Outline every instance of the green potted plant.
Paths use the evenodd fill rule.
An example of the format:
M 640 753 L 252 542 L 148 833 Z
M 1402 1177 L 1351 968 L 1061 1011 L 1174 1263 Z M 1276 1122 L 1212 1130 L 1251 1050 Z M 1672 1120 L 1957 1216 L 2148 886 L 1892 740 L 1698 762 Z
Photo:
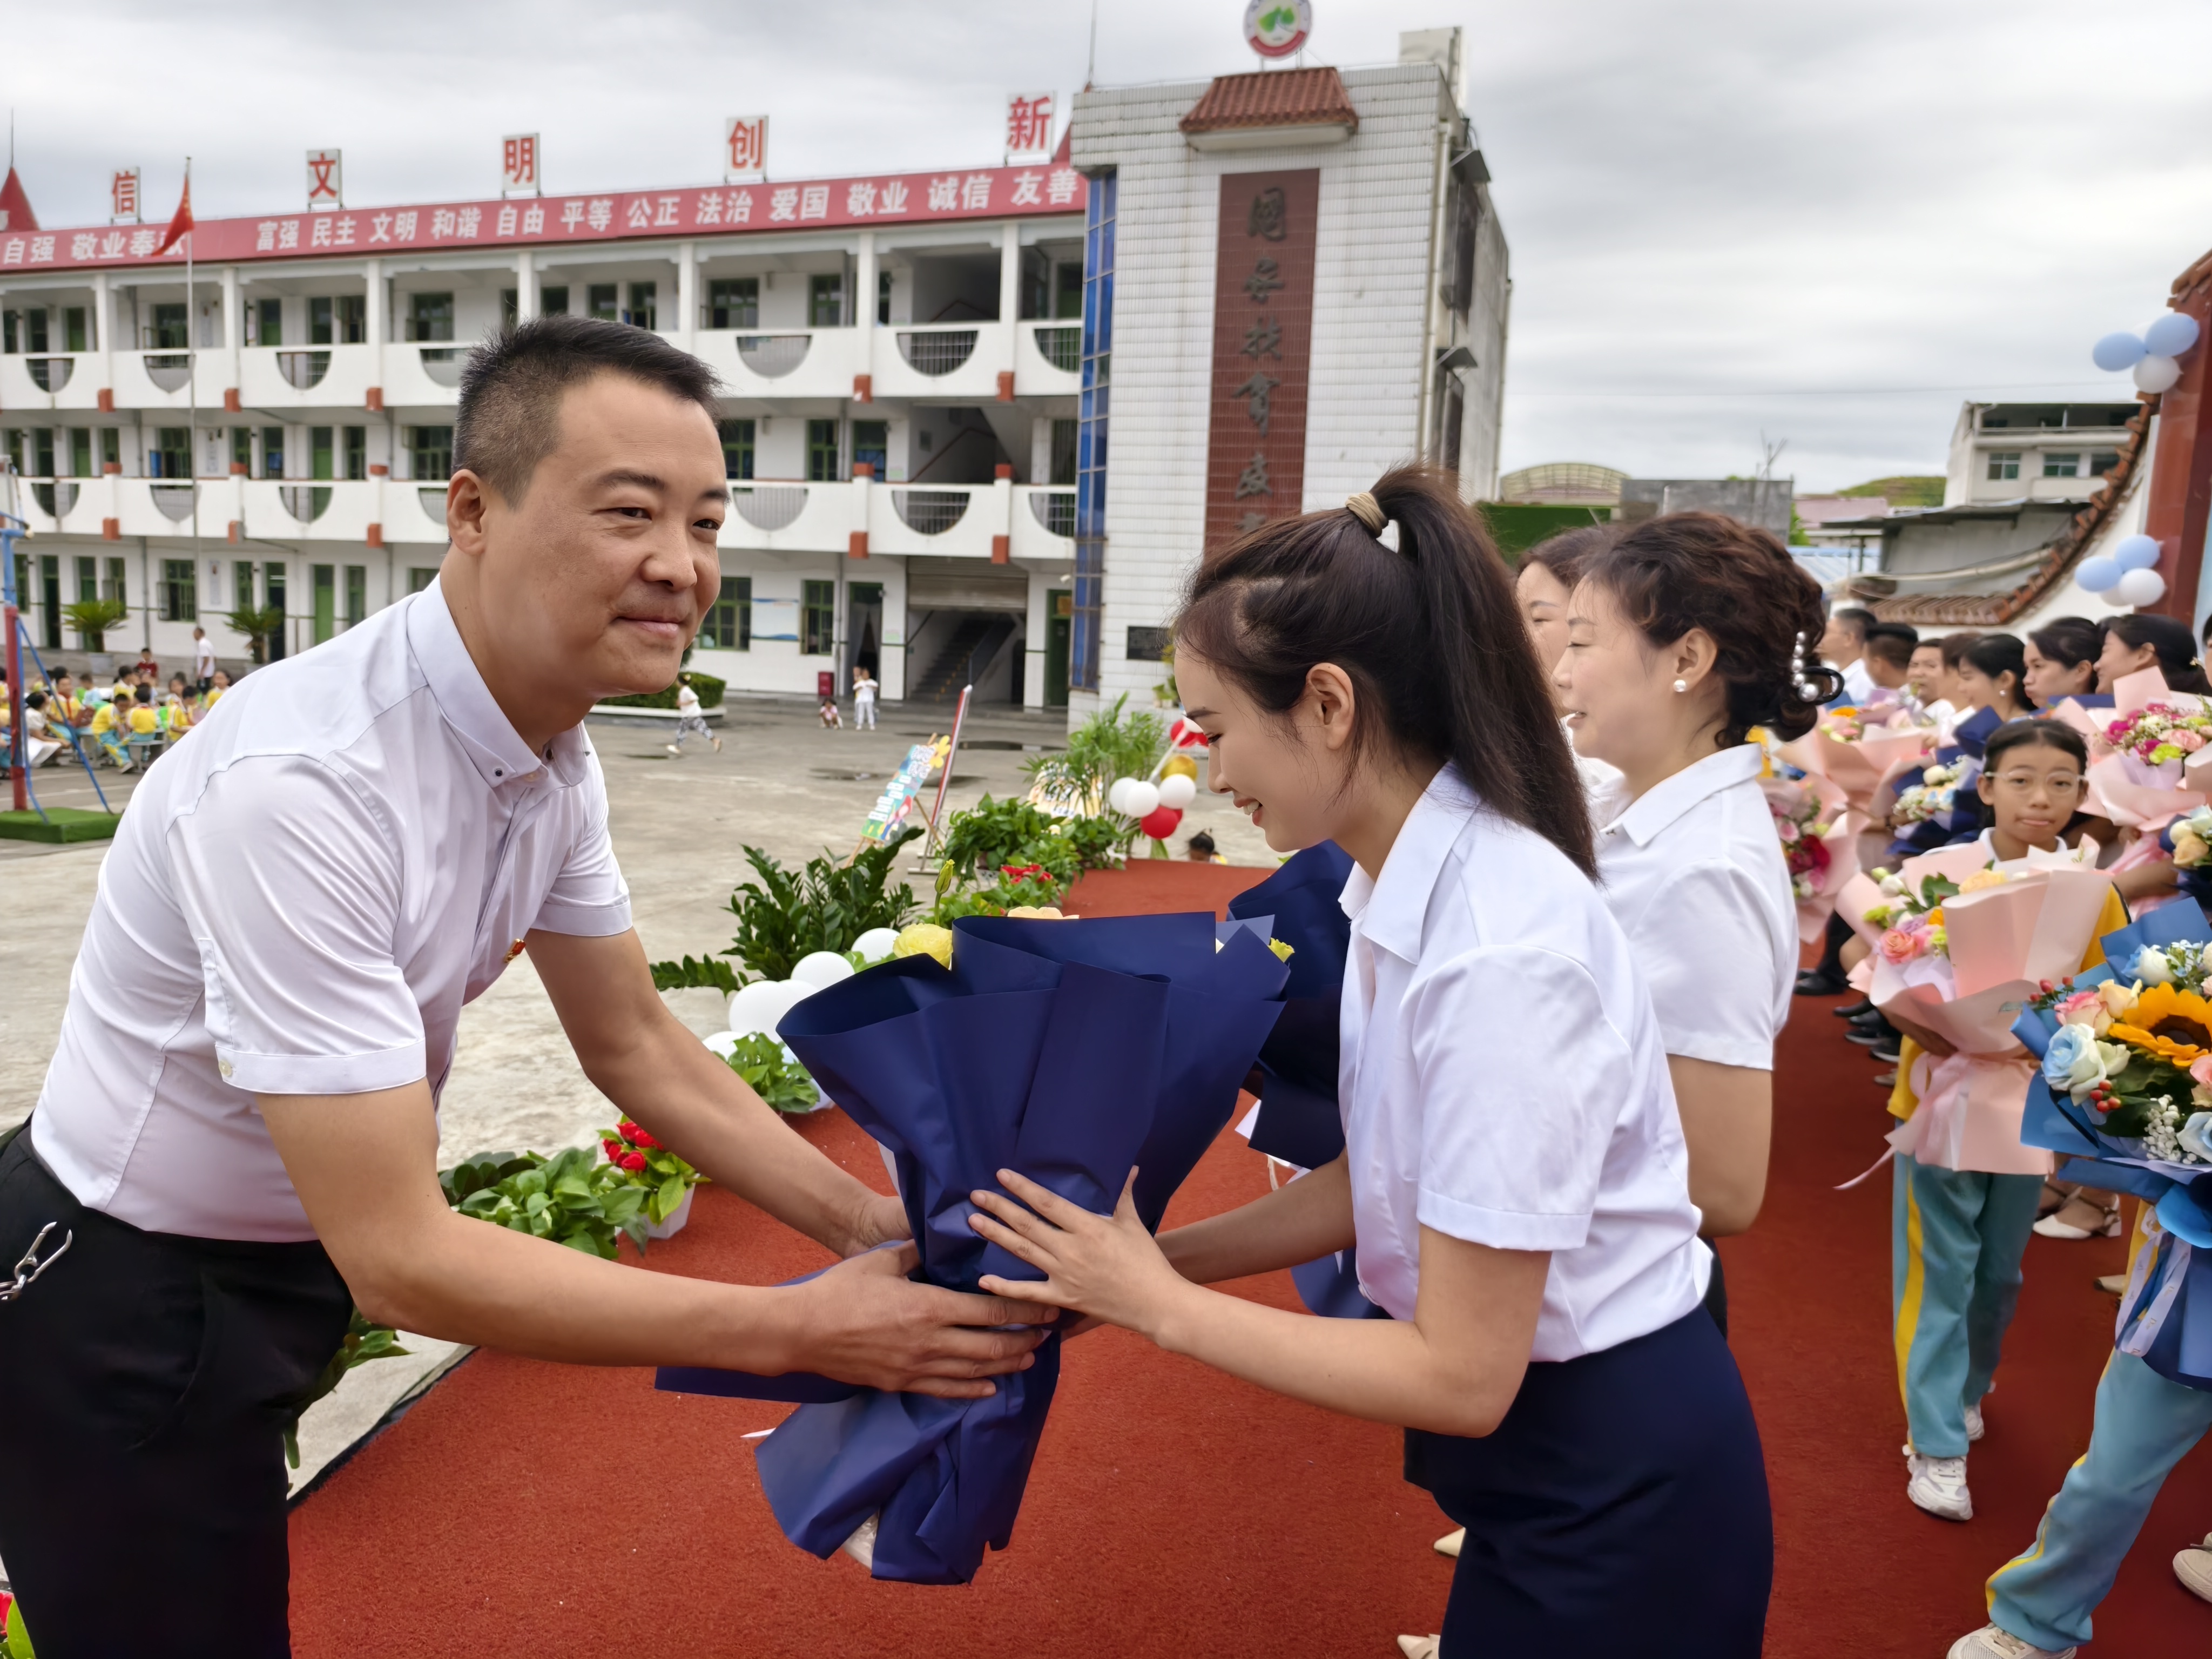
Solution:
M 258 607 L 247 605 L 228 611 L 224 617 L 225 623 L 234 631 L 246 637 L 252 662 L 258 666 L 266 663 L 269 640 L 281 633 L 286 620 L 284 610 L 277 606 Z
M 128 617 L 129 607 L 122 599 L 111 597 L 86 599 L 63 607 L 63 614 L 79 635 L 82 647 L 88 652 L 105 652 L 105 631 L 123 623 Z
M 693 1188 L 707 1178 L 625 1115 L 614 1130 L 601 1131 L 601 1143 L 610 1164 L 645 1190 L 646 1237 L 660 1240 L 672 1237 L 689 1221 Z
M 913 827 L 844 862 L 821 854 L 794 872 L 757 847 L 743 848 L 757 880 L 734 890 L 727 904 L 737 920 L 736 938 L 720 955 L 732 958 L 756 977 L 786 981 L 801 958 L 818 951 L 848 952 L 864 933 L 881 928 L 896 930 L 912 917 L 917 906 L 912 890 L 902 883 L 892 887 L 888 881 L 898 849 L 922 830 Z M 687 957 L 652 964 L 655 986 L 663 990 L 708 986 L 730 994 L 738 988 L 738 979 L 724 963 Z

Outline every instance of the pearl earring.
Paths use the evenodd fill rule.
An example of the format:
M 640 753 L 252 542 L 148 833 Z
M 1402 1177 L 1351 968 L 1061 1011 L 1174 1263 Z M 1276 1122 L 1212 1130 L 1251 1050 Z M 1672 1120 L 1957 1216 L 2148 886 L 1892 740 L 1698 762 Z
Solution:
M 1689 688 L 1686 679 L 1678 678 L 1673 683 L 1673 690 L 1679 694 L 1685 694 Z

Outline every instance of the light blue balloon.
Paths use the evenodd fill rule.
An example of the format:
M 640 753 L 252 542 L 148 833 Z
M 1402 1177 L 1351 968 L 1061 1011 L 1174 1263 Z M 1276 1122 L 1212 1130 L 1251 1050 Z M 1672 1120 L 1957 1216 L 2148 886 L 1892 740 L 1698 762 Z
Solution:
M 2115 586 L 2124 574 L 2115 560 L 2110 557 L 2096 557 L 2085 561 L 2078 568 L 2076 577 L 2077 584 L 2085 590 L 2092 592 L 2101 593 Z
M 2158 563 L 2161 549 L 2156 539 L 2143 534 L 2136 534 L 2124 538 L 2117 544 L 2109 557 L 2121 572 L 2153 568 Z
M 2143 338 L 2127 332 L 2116 332 L 2100 338 L 2093 348 L 2093 361 L 2098 368 L 2109 372 L 2122 372 L 2130 368 L 2149 352 Z
M 2146 355 L 2178 356 L 2188 351 L 2199 340 L 2200 327 L 2194 318 L 2179 312 L 2167 312 L 2146 328 L 2142 337 Z

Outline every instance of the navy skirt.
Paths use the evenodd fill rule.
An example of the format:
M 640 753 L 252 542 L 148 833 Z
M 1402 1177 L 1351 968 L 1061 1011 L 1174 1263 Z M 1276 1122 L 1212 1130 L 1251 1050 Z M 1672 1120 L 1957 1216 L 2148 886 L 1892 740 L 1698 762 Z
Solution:
M 1760 1653 L 1772 1571 L 1771 1518 L 1761 1446 L 1741 1379 L 1713 1320 L 1702 1307 L 1657 1332 L 1570 1362 L 1531 1364 L 1513 1405 L 1492 1436 L 1473 1439 L 1408 1430 L 1406 1438 L 1406 1479 L 1430 1491 L 1449 1518 L 1467 1528 L 1442 1631 L 1441 1659 L 1556 1659 L 1565 1654 L 1615 1652 L 1650 1659 L 1753 1659 Z

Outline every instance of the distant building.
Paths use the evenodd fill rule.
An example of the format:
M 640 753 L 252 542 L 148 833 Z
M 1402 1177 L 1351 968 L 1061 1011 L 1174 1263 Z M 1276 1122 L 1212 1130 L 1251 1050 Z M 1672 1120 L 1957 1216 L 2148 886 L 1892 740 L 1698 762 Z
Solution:
M 1617 520 L 1632 524 L 1665 514 L 1699 510 L 1720 513 L 1767 530 L 1786 544 L 1789 538 L 1795 479 L 1629 479 L 1623 484 Z
M 2138 410 L 2134 403 L 2050 404 L 1963 404 L 1952 436 L 1943 501 L 1945 507 L 2019 501 L 2085 502 L 2100 480 L 2118 465 L 2128 422 Z
M 1499 478 L 1497 501 L 1515 505 L 1590 506 L 1615 507 L 1630 475 L 1592 462 L 1554 462 L 1521 469 Z
M 1800 544 L 1826 550 L 1856 551 L 1877 550 L 1881 542 L 1880 532 L 1866 521 L 1886 515 L 1892 508 L 1884 496 L 1799 495 L 1793 505 L 1802 528 Z

